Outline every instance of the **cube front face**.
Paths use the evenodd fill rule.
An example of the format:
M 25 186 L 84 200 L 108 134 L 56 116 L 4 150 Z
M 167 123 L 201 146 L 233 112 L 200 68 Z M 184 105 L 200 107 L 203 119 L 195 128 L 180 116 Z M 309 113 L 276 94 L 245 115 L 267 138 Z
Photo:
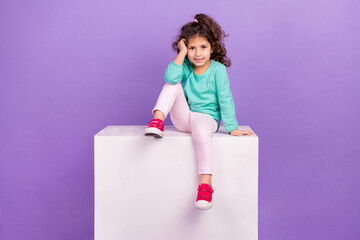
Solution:
M 194 240 L 201 239 L 215 240 L 228 238 L 237 239 L 256 240 L 258 227 L 258 138 L 253 136 L 241 137 L 214 137 L 215 169 L 213 177 L 213 185 L 214 191 L 213 198 L 214 206 L 209 210 L 198 210 L 194 205 L 196 198 L 199 181 L 195 151 L 190 135 L 157 139 L 140 136 L 136 134 L 132 137 L 126 136 L 110 136 L 95 136 L 95 240 L 119 240 L 155 239 L 160 240 L 177 239 L 181 240 L 188 239 Z

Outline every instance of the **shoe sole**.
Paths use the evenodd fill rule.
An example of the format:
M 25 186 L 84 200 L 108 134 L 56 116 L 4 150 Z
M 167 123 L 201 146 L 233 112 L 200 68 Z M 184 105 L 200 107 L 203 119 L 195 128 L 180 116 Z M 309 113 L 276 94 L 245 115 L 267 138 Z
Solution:
M 212 208 L 213 204 L 211 201 L 209 204 L 205 205 L 200 205 L 196 203 L 198 202 L 195 202 L 195 206 L 199 209 L 202 210 L 206 210 Z
M 164 133 L 160 130 L 158 128 L 154 128 L 154 127 L 152 128 L 146 128 L 144 132 L 144 135 L 147 136 L 152 136 L 156 138 L 162 138 L 164 135 Z

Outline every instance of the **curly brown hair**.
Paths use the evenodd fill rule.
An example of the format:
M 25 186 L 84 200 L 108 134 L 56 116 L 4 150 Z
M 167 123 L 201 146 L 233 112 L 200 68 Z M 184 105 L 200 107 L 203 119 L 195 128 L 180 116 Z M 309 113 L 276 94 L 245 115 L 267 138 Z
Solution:
M 229 34 L 225 34 L 221 27 L 216 23 L 214 19 L 204 14 L 196 14 L 194 18 L 198 21 L 190 22 L 181 27 L 180 33 L 175 37 L 175 41 L 172 44 L 172 48 L 179 54 L 178 43 L 181 39 L 185 39 L 186 45 L 190 38 L 199 36 L 206 38 L 211 45 L 213 52 L 209 58 L 219 62 L 223 64 L 227 67 L 231 67 L 231 61 L 226 55 L 226 49 L 223 41 L 226 36 L 227 38 Z

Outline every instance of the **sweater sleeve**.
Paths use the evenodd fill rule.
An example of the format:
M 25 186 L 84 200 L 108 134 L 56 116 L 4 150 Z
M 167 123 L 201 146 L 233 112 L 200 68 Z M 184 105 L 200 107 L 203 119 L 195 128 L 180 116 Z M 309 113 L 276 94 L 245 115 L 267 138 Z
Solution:
M 220 110 L 221 118 L 222 118 L 225 129 L 229 134 L 231 130 L 238 129 L 238 123 L 236 117 L 235 107 L 231 92 L 230 87 L 229 79 L 227 73 L 226 68 L 224 65 L 220 65 L 217 69 L 215 76 L 217 92 L 219 105 L 220 105 Z
M 183 67 L 184 66 L 176 64 L 173 60 L 168 66 L 165 72 L 164 78 L 167 83 L 171 84 L 175 84 L 181 82 L 183 78 Z
M 175 84 L 184 81 L 182 80 L 186 80 L 187 77 L 190 73 L 190 64 L 191 64 L 187 58 L 185 58 L 182 65 L 179 65 L 177 64 L 173 61 L 169 64 L 165 72 L 164 78 L 167 83 L 171 84 Z

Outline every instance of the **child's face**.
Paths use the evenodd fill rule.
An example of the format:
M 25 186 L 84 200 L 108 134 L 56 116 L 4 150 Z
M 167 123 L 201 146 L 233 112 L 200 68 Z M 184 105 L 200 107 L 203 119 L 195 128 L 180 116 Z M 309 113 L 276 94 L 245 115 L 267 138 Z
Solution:
M 194 66 L 194 68 L 206 66 L 209 64 L 210 56 L 213 51 L 210 44 L 205 37 L 196 36 L 189 39 L 187 45 L 187 55 L 189 60 Z

